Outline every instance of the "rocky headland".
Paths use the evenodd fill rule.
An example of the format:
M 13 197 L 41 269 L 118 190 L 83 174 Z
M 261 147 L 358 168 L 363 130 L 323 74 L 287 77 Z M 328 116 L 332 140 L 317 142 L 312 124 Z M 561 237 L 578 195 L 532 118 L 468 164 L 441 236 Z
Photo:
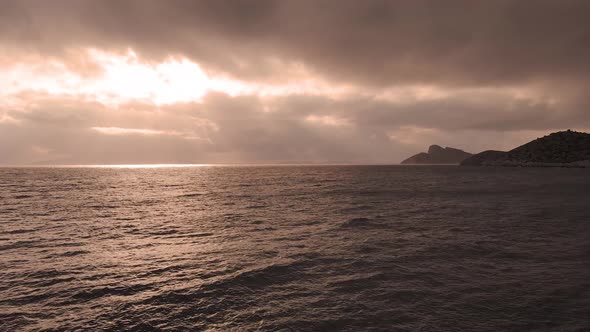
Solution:
M 472 156 L 472 154 L 459 149 L 449 147 L 443 148 L 438 145 L 431 145 L 428 150 L 428 152 L 419 153 L 401 162 L 401 164 L 459 164 L 467 158 Z

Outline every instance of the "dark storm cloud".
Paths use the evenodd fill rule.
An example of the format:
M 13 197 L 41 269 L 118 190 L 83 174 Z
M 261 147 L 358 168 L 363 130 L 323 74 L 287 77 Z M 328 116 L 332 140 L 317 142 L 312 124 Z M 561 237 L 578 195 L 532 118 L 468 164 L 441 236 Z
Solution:
M 1 0 L 0 5 L 0 37 L 3 44 L 28 50 L 34 49 L 47 54 L 59 54 L 72 47 L 95 47 L 118 50 L 130 47 L 153 59 L 182 54 L 190 57 L 210 70 L 222 71 L 241 78 L 256 79 L 281 79 L 282 65 L 295 62 L 305 64 L 310 70 L 332 80 L 364 85 L 379 86 L 413 83 L 448 85 L 509 85 L 532 81 L 553 80 L 585 81 L 590 73 L 590 2 L 581 0 L 496 1 L 364 1 L 248 0 L 214 1 L 170 0 L 166 1 L 144 0 Z

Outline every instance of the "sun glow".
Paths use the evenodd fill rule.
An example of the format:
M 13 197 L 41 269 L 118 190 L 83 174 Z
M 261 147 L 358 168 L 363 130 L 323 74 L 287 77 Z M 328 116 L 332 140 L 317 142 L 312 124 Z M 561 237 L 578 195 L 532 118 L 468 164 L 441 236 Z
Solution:
M 197 63 L 181 57 L 171 57 L 160 63 L 143 62 L 134 51 L 129 50 L 124 54 L 115 54 L 93 49 L 88 49 L 76 55 L 96 68 L 96 72 L 89 75 L 84 75 L 69 67 L 64 63 L 51 59 L 39 66 L 38 59 L 32 59 L 8 68 L 0 68 L 0 95 L 9 96 L 28 91 L 43 92 L 52 95 L 62 95 L 75 96 L 98 101 L 105 104 L 120 104 L 131 101 L 141 101 L 158 105 L 200 101 L 203 96 L 211 91 L 219 91 L 232 95 L 254 90 L 245 83 L 225 78 L 208 76 Z
M 313 115 L 308 115 L 305 119 L 307 122 L 315 124 L 320 124 L 320 125 L 336 127 L 350 126 L 351 124 L 347 119 L 335 117 L 336 116 L 325 115 L 321 116 L 315 115 L 311 114 Z
M 22 92 L 39 92 L 55 95 L 73 96 L 88 100 L 94 100 L 107 105 L 120 105 L 132 101 L 139 101 L 157 105 L 163 105 L 187 102 L 199 102 L 208 92 L 221 92 L 232 96 L 245 95 L 273 96 L 291 94 L 319 93 L 336 97 L 347 90 L 318 81 L 300 68 L 290 81 L 281 83 L 267 83 L 242 81 L 223 76 L 213 76 L 207 73 L 196 63 L 184 57 L 170 57 L 159 63 L 145 61 L 132 50 L 122 53 L 111 53 L 95 49 L 73 51 L 71 57 L 75 58 L 74 63 L 81 62 L 93 69 L 86 73 L 84 68 L 79 68 L 58 60 L 33 58 L 25 59 L 9 67 L 0 68 L 0 96 L 5 100 Z
M 159 130 L 145 129 L 126 128 L 114 127 L 92 127 L 91 129 L 100 133 L 107 135 L 127 135 L 132 134 L 145 135 L 149 136 L 158 135 L 169 134 L 178 135 L 178 133 L 174 132 L 171 133 Z
M 209 89 L 209 79 L 197 64 L 184 59 L 177 60 L 170 59 L 163 63 L 154 65 L 141 63 L 133 51 L 129 51 L 127 55 L 117 57 L 93 50 L 93 57 L 101 66 L 104 70 L 102 77 L 88 85 L 85 90 L 90 94 L 106 96 L 115 96 L 124 99 L 132 99 L 149 100 L 157 104 L 166 104 L 199 100 Z

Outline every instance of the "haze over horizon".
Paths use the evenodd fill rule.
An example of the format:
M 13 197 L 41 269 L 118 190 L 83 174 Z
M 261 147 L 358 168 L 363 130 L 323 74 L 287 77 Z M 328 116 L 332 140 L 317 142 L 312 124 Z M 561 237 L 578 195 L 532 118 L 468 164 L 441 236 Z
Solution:
M 365 1 L 235 0 L 229 1 L 135 0 L 113 1 L 83 0 L 0 0 L 0 165 L 46 164 L 283 163 L 397 163 L 433 144 L 455 147 L 474 153 L 489 149 L 507 150 L 553 131 L 568 129 L 590 131 L 590 95 L 586 92 L 590 79 L 590 1 Z

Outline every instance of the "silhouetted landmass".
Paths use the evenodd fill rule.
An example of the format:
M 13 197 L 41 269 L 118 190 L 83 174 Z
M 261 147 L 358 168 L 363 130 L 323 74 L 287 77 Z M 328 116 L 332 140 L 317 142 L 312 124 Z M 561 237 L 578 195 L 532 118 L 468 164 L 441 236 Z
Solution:
M 532 141 L 507 152 L 497 151 L 485 151 L 464 160 L 460 165 L 469 166 L 519 166 L 542 167 L 590 167 L 590 134 L 568 130 L 554 133 Z
M 468 153 L 459 149 L 451 148 L 449 147 L 443 148 L 437 145 L 431 145 L 427 153 L 420 153 L 413 156 L 401 162 L 401 164 L 458 164 L 473 154 Z
M 507 160 L 507 152 L 501 151 L 489 150 L 474 155 L 468 158 L 461 162 L 461 165 L 466 166 L 466 165 L 471 166 L 481 166 L 491 161 L 495 162 L 499 162 Z

